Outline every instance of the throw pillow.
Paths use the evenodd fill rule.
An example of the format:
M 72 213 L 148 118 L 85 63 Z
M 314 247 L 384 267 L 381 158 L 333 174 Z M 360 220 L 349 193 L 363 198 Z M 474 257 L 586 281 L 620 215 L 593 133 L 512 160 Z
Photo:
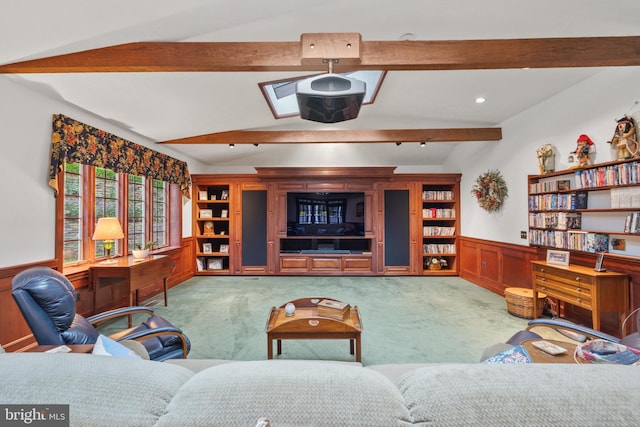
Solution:
M 482 362 L 486 364 L 511 364 L 532 363 L 529 355 L 525 348 L 521 345 L 517 345 L 510 349 L 501 352 L 489 358 Z
M 96 355 L 100 355 L 118 357 L 134 359 L 142 359 L 142 357 L 129 348 L 117 342 L 116 341 L 101 334 L 98 338 L 95 344 L 93 349 L 92 354 Z

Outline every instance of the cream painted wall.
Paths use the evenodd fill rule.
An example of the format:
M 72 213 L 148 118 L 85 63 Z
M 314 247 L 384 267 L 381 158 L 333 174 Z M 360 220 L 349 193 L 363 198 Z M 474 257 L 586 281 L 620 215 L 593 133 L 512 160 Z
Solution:
M 503 129 L 503 140 L 496 143 L 480 143 L 460 144 L 443 168 L 398 168 L 398 172 L 410 173 L 446 172 L 463 174 L 461 186 L 462 235 L 470 237 L 526 245 L 528 241 L 520 239 L 520 230 L 527 230 L 527 174 L 537 174 L 538 169 L 535 151 L 542 144 L 551 143 L 558 149 L 556 169 L 567 168 L 566 158 L 569 152 L 575 149 L 575 141 L 580 134 L 586 133 L 597 143 L 597 163 L 615 158 L 606 142 L 613 134 L 616 119 L 629 112 L 640 122 L 640 66 L 604 70 L 562 93 L 500 124 Z M 3 131 L 0 147 L 0 200 L 4 201 L 0 214 L 0 268 L 54 258 L 55 199 L 47 181 L 47 176 L 52 114 L 62 113 L 146 146 L 152 147 L 152 142 L 82 110 L 52 99 L 43 97 L 14 82 L 12 76 L 0 76 L 0 90 L 3 100 L 0 104 L 0 121 Z M 470 191 L 476 177 L 489 169 L 500 169 L 508 184 L 510 195 L 503 210 L 491 215 L 479 208 Z M 183 205 L 183 237 L 191 236 L 191 202 Z M 188 162 L 191 173 L 206 173 L 207 169 L 193 159 L 187 159 L 163 147 L 163 151 Z M 215 173 L 231 173 L 220 169 Z
M 495 143 L 471 144 L 458 147 L 444 167 L 451 171 L 458 171 L 463 174 L 461 185 L 461 232 L 464 236 L 523 245 L 527 245 L 527 240 L 520 239 L 520 231 L 528 230 L 527 193 L 527 174 L 539 174 L 536 149 L 547 142 L 556 148 L 556 171 L 571 167 L 567 160 L 570 152 L 575 150 L 577 137 L 581 134 L 588 134 L 596 145 L 595 163 L 615 160 L 615 155 L 607 142 L 613 135 L 617 119 L 628 113 L 638 122 L 640 115 L 640 67 L 608 68 L 602 71 L 548 100 L 533 107 L 502 123 L 503 135 L 502 141 Z M 480 208 L 471 193 L 476 177 L 490 169 L 499 169 L 508 184 L 509 194 L 503 209 L 496 213 L 489 213 Z
M 14 82 L 13 77 L 2 75 L 0 79 L 0 93 L 2 97 L 0 104 L 0 126 L 3 130 L 0 143 L 0 198 L 2 205 L 0 212 L 0 268 L 9 266 L 54 259 L 55 196 L 48 184 L 48 169 L 50 149 L 52 115 L 60 113 L 100 128 L 145 146 L 156 149 L 151 141 L 129 131 L 118 127 L 85 111 L 70 106 L 63 102 L 44 97 Z M 191 203 L 183 203 L 183 236 L 191 236 Z M 168 154 L 188 162 L 190 168 L 202 169 L 198 163 L 167 149 L 162 149 Z

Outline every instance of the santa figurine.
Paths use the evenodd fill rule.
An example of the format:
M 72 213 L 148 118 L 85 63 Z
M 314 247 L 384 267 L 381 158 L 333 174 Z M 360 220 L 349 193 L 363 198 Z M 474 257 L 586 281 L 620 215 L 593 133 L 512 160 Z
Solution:
M 576 168 L 588 167 L 591 163 L 591 159 L 590 155 L 594 146 L 594 142 L 585 134 L 583 134 L 578 137 L 576 150 L 571 154 L 575 154 L 577 159 L 577 165 L 573 166 Z

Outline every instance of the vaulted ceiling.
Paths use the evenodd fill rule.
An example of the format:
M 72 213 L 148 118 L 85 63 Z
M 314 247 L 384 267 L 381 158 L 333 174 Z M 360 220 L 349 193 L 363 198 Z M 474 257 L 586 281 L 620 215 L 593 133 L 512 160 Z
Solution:
M 640 2 L 580 0 L 557 2 L 546 0 L 516 5 L 506 0 L 449 2 L 428 0 L 408 0 L 374 8 L 370 1 L 328 1 L 311 5 L 298 1 L 241 2 L 184 0 L 178 3 L 163 0 L 113 1 L 101 5 L 77 1 L 47 2 L 40 0 L 3 7 L 0 30 L 0 74 L 47 96 L 79 107 L 209 166 L 276 166 L 286 164 L 287 157 L 308 153 L 309 165 L 338 164 L 347 154 L 368 165 L 422 165 L 443 163 L 456 144 L 499 140 L 503 121 L 598 72 L 604 66 L 640 66 Z M 340 56 L 334 72 L 358 69 L 389 70 L 373 104 L 363 106 L 358 119 L 332 125 L 305 121 L 297 117 L 275 120 L 262 95 L 257 83 L 326 71 L 325 56 Z M 419 148 L 418 141 L 429 141 L 427 149 Z M 476 97 L 487 98 L 484 104 L 473 103 Z M 343 50 L 347 39 L 350 51 Z

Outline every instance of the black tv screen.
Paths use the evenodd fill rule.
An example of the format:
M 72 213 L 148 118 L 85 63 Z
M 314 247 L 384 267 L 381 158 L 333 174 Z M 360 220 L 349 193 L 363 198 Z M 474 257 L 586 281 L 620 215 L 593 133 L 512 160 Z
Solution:
M 287 197 L 287 236 L 307 236 L 311 237 L 334 236 L 364 236 L 365 208 L 365 198 L 363 192 L 288 192 Z

